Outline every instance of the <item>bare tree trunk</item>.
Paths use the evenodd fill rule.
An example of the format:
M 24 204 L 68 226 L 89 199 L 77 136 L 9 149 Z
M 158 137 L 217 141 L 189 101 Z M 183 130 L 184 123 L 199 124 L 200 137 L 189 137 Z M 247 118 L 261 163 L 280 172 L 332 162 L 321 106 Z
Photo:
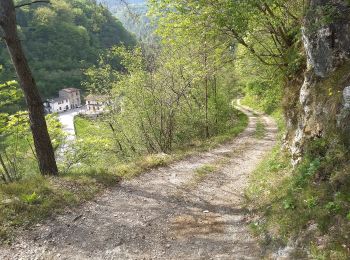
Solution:
M 20 84 L 24 94 L 29 113 L 30 125 L 33 137 L 40 170 L 41 174 L 46 175 L 58 175 L 58 171 L 51 141 L 48 132 L 47 126 L 44 115 L 44 109 L 43 104 L 27 61 L 23 51 L 21 43 L 18 36 L 17 30 L 15 8 L 13 0 L 0 0 L 0 26 L 3 31 L 3 35 L 19 79 Z
M 208 70 L 208 52 L 207 48 L 206 37 L 204 39 L 204 54 L 203 52 L 204 58 L 205 81 L 204 79 L 205 86 L 205 137 L 208 139 L 210 137 L 209 128 L 209 121 L 208 110 L 209 110 L 208 106 L 209 96 L 208 98 L 209 92 L 208 87 L 209 89 L 208 83 L 209 85 Z
M 208 82 L 209 78 L 208 80 L 207 60 L 207 54 L 205 51 L 204 63 L 205 61 L 205 137 L 208 138 L 210 137 L 209 130 L 209 126 L 208 109 L 208 97 L 209 93 L 208 86 L 209 83 Z
M 209 126 L 208 109 L 208 78 L 206 75 L 205 80 L 205 132 L 206 138 L 209 138 L 210 137 L 209 130 Z
M 214 74 L 214 79 L 213 77 L 214 83 L 213 81 L 214 85 L 213 87 L 214 89 L 214 95 L 216 111 L 215 112 L 215 122 L 217 127 L 218 123 L 218 110 L 217 95 L 217 81 L 216 74 Z

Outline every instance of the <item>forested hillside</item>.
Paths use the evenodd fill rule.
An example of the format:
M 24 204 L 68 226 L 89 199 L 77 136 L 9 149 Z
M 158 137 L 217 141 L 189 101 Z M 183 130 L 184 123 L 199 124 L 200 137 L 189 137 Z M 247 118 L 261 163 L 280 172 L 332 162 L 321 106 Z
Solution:
M 150 18 L 147 15 L 148 10 L 147 5 L 147 0 L 133 0 L 124 1 L 102 0 L 98 1 L 107 7 L 108 7 L 111 12 L 121 21 L 126 29 L 131 32 L 135 34 L 138 39 L 149 43 L 154 41 L 152 34 L 155 26 L 151 24 Z
M 133 46 L 136 42 L 134 36 L 124 29 L 123 25 L 104 7 L 91 0 L 84 1 L 76 0 L 71 1 L 65 0 L 53 0 L 50 5 L 45 3 L 28 6 L 21 8 L 17 11 L 17 16 L 21 39 L 42 96 L 49 97 L 57 95 L 57 91 L 65 86 L 82 88 L 81 81 L 84 79 L 82 70 L 96 63 L 99 55 L 109 48 L 115 45 L 125 44 L 127 46 Z M 3 43 L 1 43 L 0 56 L 0 63 L 4 68 L 0 76 L 1 81 L 14 78 L 14 71 L 6 49 Z

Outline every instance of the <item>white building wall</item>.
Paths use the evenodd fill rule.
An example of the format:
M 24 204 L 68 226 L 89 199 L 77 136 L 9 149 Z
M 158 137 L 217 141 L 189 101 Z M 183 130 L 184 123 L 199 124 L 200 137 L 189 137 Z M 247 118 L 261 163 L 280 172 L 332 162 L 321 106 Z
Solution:
M 104 111 L 106 107 L 106 102 L 96 101 L 92 100 L 91 102 L 91 100 L 86 102 L 86 107 L 89 112 L 94 113 L 99 113 Z
M 70 109 L 70 104 L 69 99 L 66 99 L 61 102 L 53 101 L 55 102 L 50 102 L 51 111 L 54 113 L 59 112 L 57 113 L 62 112 L 63 112 L 69 109 Z

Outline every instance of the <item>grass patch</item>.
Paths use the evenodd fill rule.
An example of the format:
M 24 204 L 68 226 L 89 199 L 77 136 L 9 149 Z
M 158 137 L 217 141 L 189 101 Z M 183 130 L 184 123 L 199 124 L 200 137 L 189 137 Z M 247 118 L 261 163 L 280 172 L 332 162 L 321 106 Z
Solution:
M 195 179 L 194 177 L 193 182 L 188 185 L 188 187 L 191 187 L 197 184 L 207 177 L 207 176 L 211 174 L 216 173 L 220 170 L 221 167 L 225 165 L 230 161 L 229 157 L 225 158 L 221 158 L 209 164 L 205 164 L 195 170 Z M 232 153 L 228 154 L 226 155 L 232 155 L 230 154 Z
M 265 134 L 266 134 L 266 130 L 265 125 L 261 120 L 260 118 L 259 118 L 256 125 L 256 129 L 254 134 L 255 138 L 260 139 L 264 138 Z
M 83 173 L 73 172 L 57 178 L 46 178 L 38 175 L 33 176 L 29 179 L 23 179 L 14 183 L 0 185 L 0 240 L 3 242 L 11 242 L 11 232 L 17 227 L 27 227 L 53 215 L 61 212 L 67 207 L 73 207 L 93 198 L 99 192 L 106 188 L 116 184 L 120 179 L 106 172 L 92 171 Z
M 274 197 L 279 193 L 283 194 L 284 192 L 280 190 L 276 187 L 281 185 L 284 181 L 288 180 L 291 175 L 292 168 L 290 163 L 290 159 L 287 154 L 282 152 L 280 145 L 276 145 L 270 154 L 266 155 L 265 157 L 250 177 L 249 186 L 246 191 L 246 197 L 250 199 L 249 202 L 253 203 L 258 202 L 259 205 L 263 205 L 269 203 L 273 197 Z
M 92 133 L 96 133 L 100 136 L 105 135 L 110 135 L 110 131 L 111 131 L 105 124 L 101 124 L 101 123 L 98 119 L 96 120 L 89 119 L 85 117 L 81 116 L 76 116 L 74 119 L 74 124 L 76 135 L 78 138 L 82 138 L 91 136 Z
M 253 216 L 251 227 L 254 234 L 261 237 L 265 243 L 278 247 L 286 244 L 290 238 L 299 238 L 299 248 L 307 248 L 310 255 L 315 259 L 349 259 L 350 255 L 350 174 L 349 154 L 345 148 L 335 142 L 333 137 L 331 142 L 325 139 L 318 139 L 310 143 L 306 149 L 306 154 L 304 160 L 296 169 L 291 169 L 289 156 L 282 151 L 280 146 L 276 146 L 255 171 L 250 178 L 249 186 L 246 192 L 249 206 L 257 210 L 257 215 Z
M 206 164 L 200 167 L 195 170 L 196 176 L 200 177 L 204 177 L 216 171 L 217 170 L 217 166 L 210 164 Z
M 112 170 L 117 176 L 119 176 L 124 179 L 130 179 L 142 173 L 158 167 L 165 166 L 176 160 L 178 158 L 173 156 L 165 154 L 149 154 L 151 155 L 142 156 L 136 159 L 131 161 L 132 162 L 118 164 L 113 167 Z

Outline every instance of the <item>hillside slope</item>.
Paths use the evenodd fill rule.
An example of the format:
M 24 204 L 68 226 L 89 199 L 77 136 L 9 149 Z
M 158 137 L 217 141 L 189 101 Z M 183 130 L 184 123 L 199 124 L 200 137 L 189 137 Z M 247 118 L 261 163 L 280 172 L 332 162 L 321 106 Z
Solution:
M 91 0 L 86 1 L 76 0 L 71 1 L 65 0 L 53 0 L 51 5 L 43 4 L 39 3 L 31 6 L 18 9 L 17 16 L 22 41 L 41 94 L 45 97 L 49 97 L 57 94 L 57 90 L 65 86 L 82 88 L 81 83 L 83 79 L 83 69 L 96 64 L 100 53 L 105 49 L 115 45 L 125 44 L 131 46 L 135 44 L 134 36 L 130 34 L 116 18 L 104 7 Z M 14 77 L 13 68 L 6 49 L 3 45 L 0 51 L 0 63 L 4 66 L 4 70 L 0 77 L 0 81 L 5 81 Z

